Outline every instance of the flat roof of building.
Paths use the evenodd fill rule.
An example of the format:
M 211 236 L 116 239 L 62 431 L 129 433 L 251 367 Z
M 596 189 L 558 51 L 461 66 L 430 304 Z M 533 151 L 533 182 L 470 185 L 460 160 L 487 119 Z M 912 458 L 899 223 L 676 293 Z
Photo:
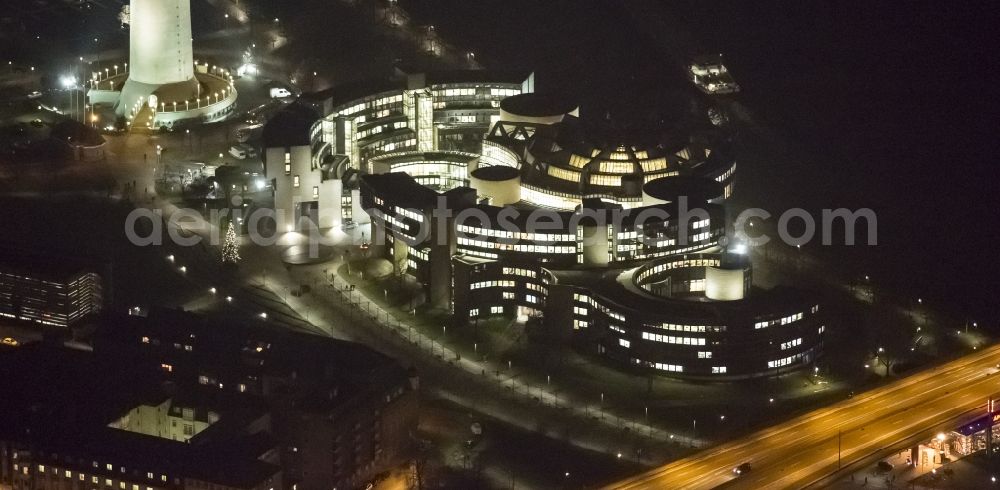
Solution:
M 0 397 L 0 439 L 22 443 L 50 454 L 99 461 L 103 464 L 87 470 L 111 478 L 120 477 L 119 468 L 136 469 L 177 477 L 187 477 L 238 488 L 252 488 L 278 473 L 279 467 L 259 461 L 252 451 L 260 447 L 237 430 L 195 445 L 112 428 L 107 425 L 139 404 L 163 399 L 162 389 L 164 378 L 156 369 L 133 366 L 125 369 L 113 359 L 101 359 L 94 353 L 41 343 L 34 343 L 0 351 L 0 392 L 18 395 Z M 227 405 L 243 411 L 254 405 L 244 399 Z M 114 464 L 112 470 L 106 470 L 105 463 Z

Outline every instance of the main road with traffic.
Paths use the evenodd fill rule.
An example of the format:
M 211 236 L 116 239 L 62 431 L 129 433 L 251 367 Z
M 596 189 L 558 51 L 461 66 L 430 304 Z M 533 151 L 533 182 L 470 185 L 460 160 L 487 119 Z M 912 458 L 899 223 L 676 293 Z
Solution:
M 1000 346 L 990 346 L 954 361 L 915 374 L 890 384 L 703 451 L 607 487 L 619 489 L 707 489 L 723 486 L 727 488 L 777 489 L 802 488 L 816 484 L 837 472 L 839 468 L 871 460 L 900 446 L 915 437 L 951 428 L 985 412 L 987 400 L 1000 394 L 1000 376 L 997 372 L 1000 361 Z M 751 471 L 736 476 L 734 469 L 745 462 L 751 463 Z

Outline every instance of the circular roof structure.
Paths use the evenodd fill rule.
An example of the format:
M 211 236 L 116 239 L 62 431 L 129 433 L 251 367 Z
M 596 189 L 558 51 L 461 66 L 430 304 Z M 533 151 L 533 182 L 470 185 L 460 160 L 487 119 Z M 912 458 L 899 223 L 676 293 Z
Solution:
M 657 200 L 668 202 L 674 202 L 683 196 L 692 201 L 710 201 L 723 198 L 725 191 L 723 184 L 709 178 L 693 176 L 672 176 L 654 179 L 646 183 L 642 189 L 643 194 Z
M 501 110 L 511 114 L 528 117 L 536 117 L 557 116 L 571 113 L 577 109 L 577 104 L 568 99 L 556 95 L 535 93 L 527 93 L 513 96 L 503 99 L 500 103 Z
M 518 169 L 513 167 L 494 165 L 496 166 L 481 167 L 471 172 L 470 176 L 473 178 L 485 181 L 505 181 L 515 179 L 519 177 L 520 173 Z

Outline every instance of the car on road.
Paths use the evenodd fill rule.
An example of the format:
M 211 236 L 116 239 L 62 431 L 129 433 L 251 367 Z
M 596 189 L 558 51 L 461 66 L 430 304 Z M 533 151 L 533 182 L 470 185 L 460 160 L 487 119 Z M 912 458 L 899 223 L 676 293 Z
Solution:
M 43 94 L 39 91 L 35 90 L 26 95 L 28 99 L 36 99 L 41 98 Z
M 893 464 L 885 460 L 883 460 L 878 462 L 876 466 L 879 471 L 888 472 L 893 470 L 894 466 Z
M 742 475 L 746 474 L 750 472 L 752 468 L 751 462 L 744 462 L 739 465 L 733 469 L 733 473 L 737 475 Z

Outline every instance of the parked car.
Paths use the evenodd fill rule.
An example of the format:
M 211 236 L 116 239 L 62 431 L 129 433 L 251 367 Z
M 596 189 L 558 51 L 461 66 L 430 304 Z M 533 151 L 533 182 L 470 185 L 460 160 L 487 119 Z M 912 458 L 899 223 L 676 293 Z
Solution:
M 241 160 L 256 157 L 257 153 L 255 149 L 251 146 L 243 143 L 231 146 L 229 153 L 236 158 Z

